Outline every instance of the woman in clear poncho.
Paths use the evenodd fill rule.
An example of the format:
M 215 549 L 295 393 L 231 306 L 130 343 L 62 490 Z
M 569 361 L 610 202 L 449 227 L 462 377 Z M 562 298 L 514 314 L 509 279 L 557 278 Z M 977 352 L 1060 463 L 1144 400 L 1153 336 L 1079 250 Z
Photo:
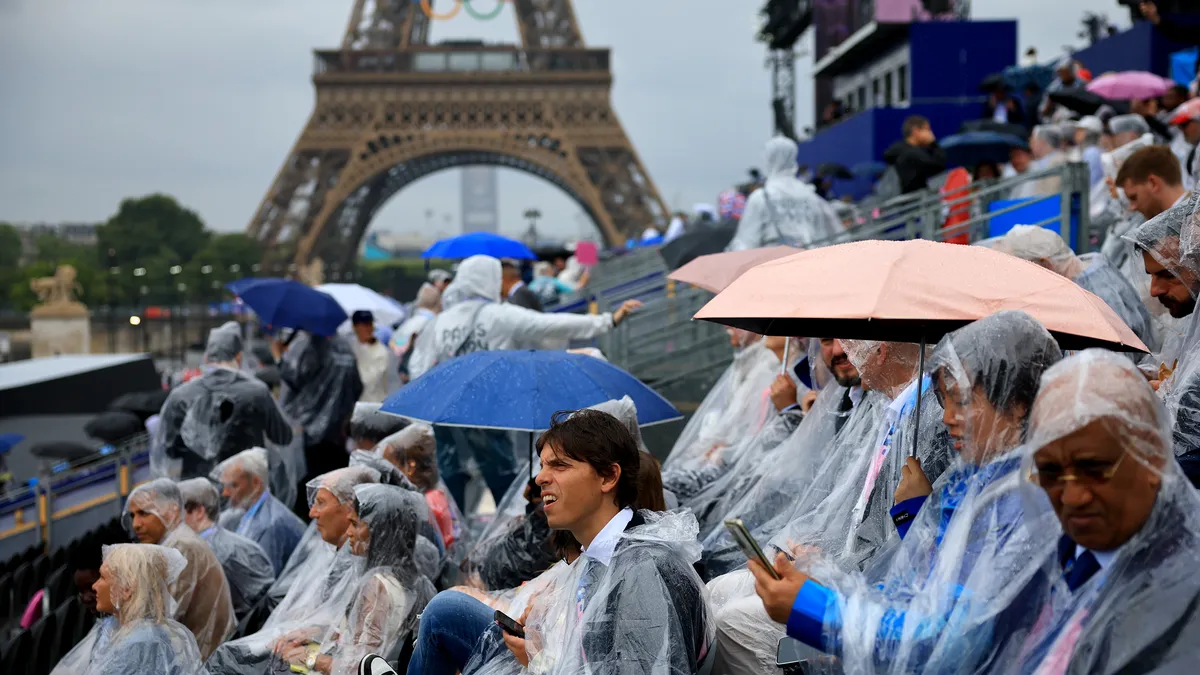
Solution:
M 170 586 L 175 603 L 175 618 L 193 633 L 204 659 L 233 631 L 235 618 L 229 586 L 220 563 L 208 545 L 185 523 L 183 501 L 178 485 L 167 479 L 157 479 L 134 489 L 127 498 L 124 519 L 127 529 L 133 532 L 142 543 L 162 545 L 179 551 L 187 561 L 187 565 Z
M 847 673 L 984 673 L 995 666 L 1007 640 L 1017 637 L 1013 629 L 1039 600 L 1042 565 L 1057 542 L 1056 520 L 1044 503 L 1026 500 L 1020 469 L 1025 422 L 1043 372 L 1062 357 L 1058 346 L 1041 325 L 1023 312 L 1000 312 L 945 336 L 934 352 L 930 369 L 945 411 L 944 419 L 958 455 L 957 463 L 932 485 L 910 461 L 897 495 L 917 494 L 896 504 L 891 513 L 903 538 L 878 553 L 862 574 L 848 573 L 816 551 L 800 551 L 794 566 L 780 557 L 775 566 L 786 578 L 776 586 L 759 564 L 750 563 L 772 619 L 787 622 L 788 635 L 838 658 Z M 796 588 L 781 606 L 776 590 Z
M 775 411 L 770 400 L 770 386 L 780 368 L 781 338 L 765 338 L 737 329 L 730 329 L 731 344 L 737 349 L 733 362 L 708 393 L 681 433 L 663 465 L 664 483 L 684 505 L 724 473 L 725 465 L 738 454 L 740 446 L 751 440 L 771 419 Z
M 265 595 L 276 579 L 270 559 L 257 543 L 241 535 L 218 526 L 215 522 L 218 516 L 220 498 L 216 488 L 211 482 L 203 478 L 184 480 L 179 485 L 185 511 L 185 522 L 197 534 L 206 541 L 221 565 L 229 586 L 235 615 L 240 618 L 245 616 Z
M 732 251 L 760 248 L 775 245 L 794 245 L 806 247 L 817 242 L 827 241 L 843 233 L 844 229 L 832 206 L 818 195 L 813 186 L 797 178 L 798 147 L 795 141 L 777 136 L 766 143 L 766 176 L 765 185 L 750 195 L 734 237 L 726 249 Z
M 1009 671 L 1042 675 L 1165 672 L 1192 672 L 1200 659 L 1200 578 L 1195 574 L 1200 561 L 1200 498 L 1172 458 L 1169 418 L 1140 373 L 1119 357 L 1101 350 L 1087 350 L 1064 361 L 1046 372 L 1030 419 L 1031 479 L 1050 498 L 1066 530 L 1049 567 L 1056 582 L 1051 598 L 1029 620 L 1034 633 L 1008 657 Z
M 393 659 L 398 655 L 405 640 L 415 628 L 419 614 L 435 593 L 432 583 L 418 571 L 414 559 L 414 549 L 420 527 L 428 519 L 422 496 L 395 486 L 366 484 L 355 487 L 355 513 L 352 517 L 348 537 L 349 546 L 354 555 L 364 559 L 365 572 L 357 585 L 354 604 L 319 640 L 319 647 L 311 659 L 308 645 L 316 642 L 319 635 L 295 636 L 277 643 L 275 649 L 282 661 L 292 665 L 310 664 L 311 670 L 330 675 L 349 675 L 357 673 L 359 662 L 369 653 L 377 653 Z
M 354 516 L 354 489 L 359 485 L 379 482 L 379 472 L 365 467 L 348 467 L 333 471 L 313 479 L 307 486 L 312 517 L 321 540 L 314 545 L 303 564 L 292 574 L 291 588 L 258 632 L 221 645 L 207 662 L 207 669 L 214 675 L 245 675 L 268 673 L 271 667 L 274 645 L 295 636 L 321 635 L 341 618 L 352 602 L 363 572 L 361 559 L 355 557 L 347 544 L 350 525 Z
M 62 659 L 54 672 L 72 672 L 87 675 L 126 675 L 132 673 L 172 675 L 198 675 L 203 672 L 202 660 L 194 638 L 188 629 L 171 618 L 174 602 L 169 588 L 188 563 L 178 551 L 162 546 L 143 544 L 119 544 L 104 547 L 100 580 L 96 582 L 97 609 L 114 617 L 110 627 L 96 641 L 80 643 Z

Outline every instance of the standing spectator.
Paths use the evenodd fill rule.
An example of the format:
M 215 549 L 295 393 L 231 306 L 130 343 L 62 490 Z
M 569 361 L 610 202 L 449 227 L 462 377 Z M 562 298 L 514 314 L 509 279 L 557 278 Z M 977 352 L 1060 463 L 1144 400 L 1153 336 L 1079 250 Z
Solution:
M 380 403 L 388 396 L 387 378 L 389 374 L 390 358 L 389 349 L 375 336 L 374 317 L 371 311 L 362 310 L 353 312 L 351 320 L 355 338 L 351 343 L 363 389 L 359 402 Z
M 501 261 L 502 275 L 501 291 L 506 302 L 538 312 L 543 312 L 543 306 L 537 295 L 527 287 L 523 280 L 519 263 L 513 260 L 506 259 Z
M 884 154 L 884 161 L 895 167 L 901 184 L 901 192 L 905 194 L 924 189 L 930 179 L 944 171 L 946 167 L 946 155 L 938 144 L 928 119 L 915 115 L 907 118 L 902 126 L 903 139 L 892 145 Z
M 1025 124 L 1025 112 L 1021 102 L 1012 97 L 1007 84 L 999 83 L 990 93 L 988 100 L 984 103 L 981 118 L 992 120 L 996 122 L 1022 125 Z
M 442 269 L 434 269 L 429 272 L 428 277 L 428 282 L 440 292 L 444 292 L 446 287 L 453 281 L 454 275 L 449 271 Z
M 528 286 L 529 290 L 533 291 L 544 305 L 557 302 L 560 296 L 567 295 L 574 293 L 576 289 L 556 276 L 553 264 L 549 262 L 539 262 L 534 265 L 534 277 Z

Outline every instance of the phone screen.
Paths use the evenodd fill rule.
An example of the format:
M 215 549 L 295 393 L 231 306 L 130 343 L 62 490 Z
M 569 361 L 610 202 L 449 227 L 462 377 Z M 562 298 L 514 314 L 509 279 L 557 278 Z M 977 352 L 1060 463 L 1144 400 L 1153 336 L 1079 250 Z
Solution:
M 745 527 L 743 522 L 739 519 L 730 519 L 725 521 L 725 525 L 730 532 L 741 551 L 750 559 L 759 561 L 776 580 L 781 578 L 775 570 L 773 565 L 767 558 L 755 540 Z
M 494 616 L 495 620 L 502 628 L 506 632 L 517 637 L 524 638 L 525 634 L 524 627 L 500 610 L 496 610 Z

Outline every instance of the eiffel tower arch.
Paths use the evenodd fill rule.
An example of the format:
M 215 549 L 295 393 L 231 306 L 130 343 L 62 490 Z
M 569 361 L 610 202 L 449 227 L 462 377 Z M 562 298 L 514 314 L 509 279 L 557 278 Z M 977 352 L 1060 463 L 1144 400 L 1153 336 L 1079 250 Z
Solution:
M 521 45 L 429 44 L 430 13 L 438 14 L 431 0 L 356 0 L 341 48 L 314 51 L 316 107 L 247 228 L 248 234 L 263 243 L 268 264 L 294 263 L 298 267 L 318 258 L 335 268 L 350 269 L 372 218 L 390 197 L 422 177 L 450 168 L 475 165 L 508 167 L 541 177 L 563 190 L 590 216 L 608 243 L 619 243 L 665 217 L 667 209 L 611 105 L 610 51 L 585 47 L 570 0 L 471 0 L 514 4 Z

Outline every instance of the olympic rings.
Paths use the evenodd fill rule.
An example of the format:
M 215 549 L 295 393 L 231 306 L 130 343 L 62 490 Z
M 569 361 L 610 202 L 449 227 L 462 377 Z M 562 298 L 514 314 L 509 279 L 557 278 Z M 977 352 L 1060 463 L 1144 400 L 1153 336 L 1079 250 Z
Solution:
M 498 18 L 502 12 L 504 5 L 513 0 L 493 0 L 495 7 L 491 12 L 481 12 L 473 7 L 474 0 L 454 0 L 454 7 L 446 12 L 438 13 L 434 11 L 431 0 L 413 0 L 414 3 L 418 3 L 426 16 L 432 20 L 447 21 L 457 17 L 463 9 L 474 19 L 482 21 L 488 21 Z

